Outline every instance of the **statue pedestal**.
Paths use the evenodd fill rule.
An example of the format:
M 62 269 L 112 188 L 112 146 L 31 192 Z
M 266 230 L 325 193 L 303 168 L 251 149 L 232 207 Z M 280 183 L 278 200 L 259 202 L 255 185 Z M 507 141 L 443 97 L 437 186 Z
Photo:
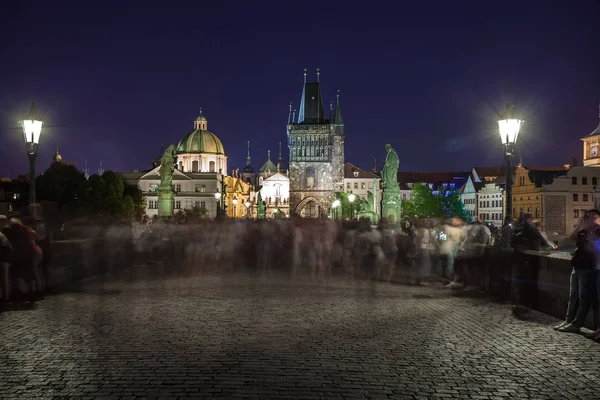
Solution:
M 384 189 L 382 195 L 382 211 L 381 218 L 387 221 L 392 224 L 397 225 L 400 223 L 401 213 L 401 208 L 400 191 L 398 187 L 393 187 Z
M 165 187 L 159 186 L 158 191 L 158 217 L 173 217 L 175 191 L 174 192 L 171 186 Z

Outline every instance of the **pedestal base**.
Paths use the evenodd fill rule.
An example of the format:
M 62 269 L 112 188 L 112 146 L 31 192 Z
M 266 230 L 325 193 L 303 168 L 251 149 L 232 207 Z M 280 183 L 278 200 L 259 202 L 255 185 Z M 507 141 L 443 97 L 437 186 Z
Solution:
M 175 193 L 171 187 L 163 188 L 165 187 L 158 187 L 158 217 L 172 217 L 174 208 L 174 201 Z
M 382 196 L 382 219 L 386 221 L 391 224 L 397 225 L 400 223 L 401 213 L 401 208 L 400 191 L 396 187 L 391 189 L 384 189 Z

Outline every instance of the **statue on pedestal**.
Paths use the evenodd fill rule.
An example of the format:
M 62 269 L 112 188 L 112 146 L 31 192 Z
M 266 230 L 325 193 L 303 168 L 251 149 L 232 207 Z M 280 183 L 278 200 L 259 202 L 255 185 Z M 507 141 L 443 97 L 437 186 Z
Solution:
M 382 183 L 383 187 L 382 202 L 382 213 L 381 217 L 386 220 L 391 224 L 395 225 L 400 223 L 401 208 L 400 191 L 398 184 L 397 176 L 399 165 L 399 159 L 397 154 L 390 144 L 385 145 L 387 153 L 384 166 L 382 172 Z
M 264 219 L 265 217 L 265 205 L 262 199 L 261 193 L 259 192 L 258 191 L 257 202 L 257 219 Z
M 158 217 L 169 217 L 173 216 L 173 205 L 175 194 L 172 185 L 172 181 L 177 157 L 176 154 L 176 148 L 174 145 L 170 145 L 160 159 L 161 163 L 159 170 L 159 173 L 161 180 L 158 190 Z

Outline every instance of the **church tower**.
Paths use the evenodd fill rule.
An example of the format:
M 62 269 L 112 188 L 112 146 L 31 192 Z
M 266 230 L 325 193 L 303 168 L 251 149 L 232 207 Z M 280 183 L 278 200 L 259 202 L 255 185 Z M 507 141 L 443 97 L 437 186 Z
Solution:
M 583 165 L 593 167 L 600 167 L 600 122 L 598 126 L 595 130 L 585 137 L 581 139 L 584 143 L 583 150 Z M 600 118 L 600 105 L 599 107 L 599 120 Z
M 330 113 L 329 119 L 324 119 L 323 102 L 320 85 L 320 73 L 317 68 L 317 81 L 308 81 L 305 68 L 303 90 L 297 120 L 295 111 L 290 110 L 287 127 L 287 137 L 289 152 L 290 200 L 290 214 L 311 218 L 323 217 L 329 215 L 329 208 L 336 192 L 343 192 L 344 140 L 344 128 L 338 93 L 336 110 Z

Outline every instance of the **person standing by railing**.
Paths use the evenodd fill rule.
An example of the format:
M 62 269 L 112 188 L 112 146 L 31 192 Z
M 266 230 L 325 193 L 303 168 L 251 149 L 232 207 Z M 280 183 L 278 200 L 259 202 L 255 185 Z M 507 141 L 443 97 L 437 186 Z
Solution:
M 569 303 L 565 322 L 554 328 L 560 332 L 579 333 L 591 307 L 597 309 L 597 288 L 598 272 L 597 268 L 598 260 L 597 244 L 600 239 L 600 210 L 589 210 L 584 215 L 578 226 L 570 237 L 576 240 L 577 248 L 572 257 L 573 270 L 571 275 Z M 595 310 L 594 323 L 598 324 L 597 310 Z M 592 337 L 600 336 L 598 329 Z

